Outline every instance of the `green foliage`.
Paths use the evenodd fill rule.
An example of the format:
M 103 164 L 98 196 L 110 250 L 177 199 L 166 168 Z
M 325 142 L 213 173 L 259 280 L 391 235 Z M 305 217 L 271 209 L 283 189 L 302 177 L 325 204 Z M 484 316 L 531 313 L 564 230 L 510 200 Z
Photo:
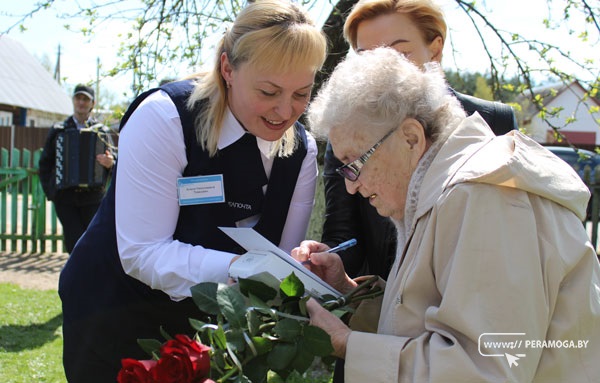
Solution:
M 12 284 L 4 284 L 0 285 L 0 349 L 0 381 L 4 383 L 66 383 L 62 366 L 62 318 L 60 301 L 56 291 L 42 291 L 22 289 Z
M 325 203 L 323 179 L 323 170 L 321 165 L 319 165 L 319 175 L 317 181 L 315 199 L 315 203 L 312 210 L 307 233 L 306 239 L 321 240 L 322 231 L 325 215 Z M 323 153 L 320 148 L 318 152 Z M 322 164 L 322 158 L 320 163 Z
M 259 281 L 248 279 L 241 279 L 239 284 L 229 285 L 210 283 L 202 283 L 192 288 L 192 297 L 200 310 L 213 316 L 206 323 L 193 318 L 190 323 L 198 332 L 198 336 L 203 343 L 212 347 L 211 366 L 213 376 L 220 381 L 231 379 L 237 381 L 266 382 L 270 371 L 285 379 L 293 373 L 304 374 L 313 364 L 317 357 L 326 356 L 333 352 L 329 335 L 319 328 L 310 325 L 305 308 L 305 303 L 308 297 L 304 295 L 304 286 L 298 277 L 292 273 L 275 288 Z
M 494 101 L 494 96 L 491 88 L 487 83 L 485 79 L 481 76 L 480 76 L 476 78 L 476 89 L 473 95 L 473 96 L 486 100 Z
M 460 72 L 449 69 L 444 71 L 447 82 L 453 89 L 461 93 L 489 100 L 494 100 L 506 103 L 516 101 L 520 93 L 524 91 L 524 86 L 520 81 L 519 77 L 515 76 L 511 78 L 501 78 L 499 87 L 493 88 L 493 78 L 488 74 L 482 74 L 478 72 L 474 72 L 462 71 Z

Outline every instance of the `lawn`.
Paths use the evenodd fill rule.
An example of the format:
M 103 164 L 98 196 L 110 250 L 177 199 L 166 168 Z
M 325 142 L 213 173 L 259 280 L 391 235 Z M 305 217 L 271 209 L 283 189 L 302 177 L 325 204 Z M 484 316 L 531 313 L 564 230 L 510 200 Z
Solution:
M 62 366 L 62 317 L 60 301 L 56 291 L 47 291 L 22 289 L 13 284 L 0 283 L 0 342 L 0 382 L 7 383 L 61 383 L 66 382 Z

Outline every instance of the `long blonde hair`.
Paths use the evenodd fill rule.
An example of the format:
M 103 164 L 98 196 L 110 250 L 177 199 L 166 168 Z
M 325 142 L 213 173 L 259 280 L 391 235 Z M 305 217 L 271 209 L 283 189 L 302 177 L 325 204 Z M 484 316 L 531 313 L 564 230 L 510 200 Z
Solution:
M 288 72 L 298 68 L 311 68 L 316 73 L 323 64 L 327 53 L 327 44 L 325 36 L 315 25 L 305 12 L 296 5 L 286 1 L 276 0 L 257 0 L 244 8 L 239 14 L 230 29 L 225 32 L 217 49 L 214 68 L 200 76 L 192 94 L 188 101 L 188 107 L 193 109 L 199 100 L 207 100 L 207 104 L 196 118 L 196 132 L 197 138 L 203 149 L 208 150 L 210 156 L 215 156 L 223 120 L 227 107 L 227 90 L 225 81 L 221 74 L 221 54 L 226 53 L 230 63 L 234 69 L 245 63 L 270 72 Z M 273 147 L 273 152 L 280 156 L 289 156 L 296 146 L 295 129 L 289 128 Z

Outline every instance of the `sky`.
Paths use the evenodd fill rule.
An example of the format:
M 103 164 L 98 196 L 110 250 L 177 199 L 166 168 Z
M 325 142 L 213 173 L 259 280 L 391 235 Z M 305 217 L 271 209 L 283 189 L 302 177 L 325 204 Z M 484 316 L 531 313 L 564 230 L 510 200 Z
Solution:
M 72 0 L 55 0 L 51 9 L 43 10 L 25 21 L 26 31 L 22 32 L 17 28 L 11 29 L 9 36 L 18 41 L 33 55 L 39 59 L 48 61 L 53 68 L 56 62 L 59 43 L 61 48 L 61 77 L 66 78 L 63 84 L 68 93 L 77 83 L 95 81 L 99 72 L 97 63 L 101 64 L 102 68 L 110 68 L 118 62 L 117 53 L 122 34 L 129 30 L 129 23 L 115 16 L 101 26 L 91 40 L 79 34 L 65 29 L 64 25 L 69 23 L 74 31 L 85 25 L 85 20 L 69 19 L 61 19 L 60 14 L 74 10 Z M 477 2 L 485 7 L 487 17 L 502 29 L 513 32 L 518 32 L 533 39 L 541 39 L 561 45 L 600 61 L 600 50 L 596 48 L 594 53 L 584 46 L 578 47 L 577 39 L 569 35 L 565 30 L 549 31 L 542 26 L 543 18 L 549 16 L 545 0 L 486 0 Z M 444 67 L 475 72 L 489 72 L 489 65 L 480 41 L 464 12 L 458 9 L 455 0 L 437 0 L 442 7 L 449 25 L 449 35 L 444 52 Z M 17 1 L 4 1 L 0 13 L 0 32 L 4 32 L 18 20 L 10 15 L 23 15 L 35 8 L 39 0 L 21 0 Z M 100 98 L 103 94 L 109 94 L 117 100 L 126 100 L 131 94 L 132 77 L 128 75 L 102 81 L 100 87 Z M 325 4 L 316 7 L 310 11 L 317 22 L 322 24 L 329 12 L 329 7 Z M 164 73 L 164 77 L 175 77 L 194 72 L 199 68 L 180 67 L 180 71 L 185 73 Z M 487 37 L 488 46 L 493 50 L 497 49 L 494 39 Z M 207 52 L 207 59 L 212 60 L 211 52 Z M 134 0 L 128 0 L 124 3 L 138 3 Z M 89 0 L 79 0 L 83 5 Z M 116 4 L 113 14 L 117 14 Z

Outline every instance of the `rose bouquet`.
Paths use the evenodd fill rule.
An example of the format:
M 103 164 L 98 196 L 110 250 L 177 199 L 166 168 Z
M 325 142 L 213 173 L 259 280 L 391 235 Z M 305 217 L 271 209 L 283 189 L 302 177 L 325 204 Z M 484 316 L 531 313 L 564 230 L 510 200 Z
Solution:
M 210 372 L 210 348 L 190 338 L 186 335 L 176 335 L 176 337 L 159 346 L 159 353 L 151 352 L 156 359 L 148 360 L 122 359 L 122 367 L 117 378 L 118 383 L 193 383 L 207 383 L 215 381 L 208 379 Z M 146 349 L 154 347 L 154 342 L 146 342 Z
M 176 382 L 180 383 L 217 382 L 263 383 L 267 381 L 267 374 L 271 371 L 285 379 L 293 372 L 304 373 L 311 365 L 316 357 L 320 357 L 326 362 L 334 360 L 328 357 L 333 351 L 329 335 L 320 328 L 310 325 L 305 303 L 309 298 L 300 279 L 293 273 L 281 282 L 267 274 L 259 278 L 241 279 L 234 285 L 211 283 L 201 283 L 191 288 L 192 298 L 199 309 L 208 316 L 202 320 L 192 318 L 189 323 L 197 331 L 193 339 L 183 335 L 177 335 L 173 338 L 164 333 L 167 342 L 161 343 L 156 340 L 142 339 L 137 342 L 152 356 L 152 360 L 123 359 L 118 383 L 163 383 Z M 339 298 L 328 296 L 319 297 L 323 307 L 341 316 L 352 310 L 349 304 L 362 299 L 374 297 L 383 293 L 374 284 L 376 277 L 362 283 L 350 293 Z

